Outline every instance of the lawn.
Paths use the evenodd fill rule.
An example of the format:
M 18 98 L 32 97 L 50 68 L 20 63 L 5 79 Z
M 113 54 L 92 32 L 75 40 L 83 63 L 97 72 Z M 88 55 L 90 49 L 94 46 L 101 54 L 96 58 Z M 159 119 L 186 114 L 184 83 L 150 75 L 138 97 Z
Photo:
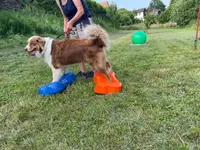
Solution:
M 133 47 L 130 46 L 131 32 L 121 32 L 111 35 L 112 39 L 112 48 L 107 54 L 117 78 L 123 83 L 123 89 L 121 93 L 112 95 L 96 95 L 92 92 L 94 86 L 92 80 L 86 81 L 78 79 L 75 83 L 61 94 L 48 97 L 42 97 L 37 94 L 37 88 L 51 81 L 51 71 L 43 61 L 29 56 L 23 51 L 27 38 L 18 35 L 5 39 L 0 39 L 0 62 L 1 66 L 0 71 L 0 149 L 3 150 L 131 150 L 135 149 L 142 150 L 146 149 L 163 150 L 173 150 L 200 149 L 200 51 L 200 44 L 198 52 L 193 50 L 195 31 L 189 30 L 171 29 L 148 30 L 148 41 L 146 45 Z M 69 70 L 74 72 L 78 72 L 78 65 L 73 65 Z

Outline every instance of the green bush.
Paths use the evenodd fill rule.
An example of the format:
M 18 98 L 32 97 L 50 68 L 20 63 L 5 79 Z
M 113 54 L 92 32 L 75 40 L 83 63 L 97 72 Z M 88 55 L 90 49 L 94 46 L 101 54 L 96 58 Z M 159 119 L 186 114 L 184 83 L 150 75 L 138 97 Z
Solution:
M 145 17 L 145 19 L 144 23 L 146 28 L 149 29 L 151 25 L 156 23 L 156 17 L 155 16 L 151 14 L 147 14 Z
M 135 24 L 135 16 L 134 12 L 126 10 L 126 9 L 123 8 L 118 10 L 119 18 L 119 22 L 121 26 L 128 26 L 133 24 L 134 22 Z

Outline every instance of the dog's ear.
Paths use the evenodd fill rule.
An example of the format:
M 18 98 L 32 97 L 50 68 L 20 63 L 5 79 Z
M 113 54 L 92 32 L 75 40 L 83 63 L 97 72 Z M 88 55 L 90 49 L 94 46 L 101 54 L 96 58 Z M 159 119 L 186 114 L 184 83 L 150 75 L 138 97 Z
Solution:
M 36 40 L 36 42 L 41 44 L 43 47 L 45 45 L 45 41 L 44 38 L 40 37 L 39 36 Z
M 36 41 L 38 44 L 38 51 L 41 53 L 43 50 L 45 43 L 45 39 L 41 37 L 38 37 L 36 40 Z

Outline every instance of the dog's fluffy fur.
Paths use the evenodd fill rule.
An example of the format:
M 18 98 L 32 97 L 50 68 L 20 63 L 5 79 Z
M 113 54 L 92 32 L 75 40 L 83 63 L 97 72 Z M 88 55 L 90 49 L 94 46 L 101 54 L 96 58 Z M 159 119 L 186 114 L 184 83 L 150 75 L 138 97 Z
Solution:
M 51 67 L 53 76 L 53 82 L 58 81 L 62 75 L 66 72 L 67 66 L 73 64 L 78 63 L 85 62 L 89 63 L 94 70 L 95 71 L 101 72 L 105 74 L 108 79 L 109 79 L 109 74 L 111 70 L 110 63 L 107 61 L 105 53 L 105 49 L 109 49 L 109 38 L 107 33 L 103 28 L 98 25 L 89 25 L 85 30 L 87 37 L 86 39 L 70 39 L 66 38 L 63 40 L 56 40 L 49 38 L 45 38 L 38 36 L 33 36 L 28 39 L 28 43 L 26 47 L 25 46 L 25 51 L 28 51 L 30 55 L 35 55 L 35 56 L 43 58 L 47 64 Z

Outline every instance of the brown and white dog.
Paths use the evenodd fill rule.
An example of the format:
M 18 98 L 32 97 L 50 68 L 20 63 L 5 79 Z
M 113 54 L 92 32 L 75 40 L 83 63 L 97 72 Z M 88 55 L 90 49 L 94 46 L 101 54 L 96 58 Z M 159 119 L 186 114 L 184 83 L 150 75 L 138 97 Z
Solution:
M 109 38 L 107 33 L 103 28 L 98 25 L 88 25 L 85 30 L 87 37 L 86 39 L 70 39 L 66 38 L 63 40 L 55 40 L 51 38 L 45 38 L 38 36 L 33 36 L 28 39 L 28 45 L 23 49 L 29 53 L 29 55 L 30 55 L 39 57 L 44 59 L 45 62 L 51 67 L 53 76 L 53 82 L 58 81 L 60 78 L 65 72 L 67 68 L 67 66 L 73 64 L 78 63 L 85 62 L 89 63 L 94 70 L 95 71 L 101 72 L 105 74 L 108 79 L 110 79 L 109 74 L 111 70 L 110 63 L 107 61 L 105 53 L 105 49 L 109 49 Z

